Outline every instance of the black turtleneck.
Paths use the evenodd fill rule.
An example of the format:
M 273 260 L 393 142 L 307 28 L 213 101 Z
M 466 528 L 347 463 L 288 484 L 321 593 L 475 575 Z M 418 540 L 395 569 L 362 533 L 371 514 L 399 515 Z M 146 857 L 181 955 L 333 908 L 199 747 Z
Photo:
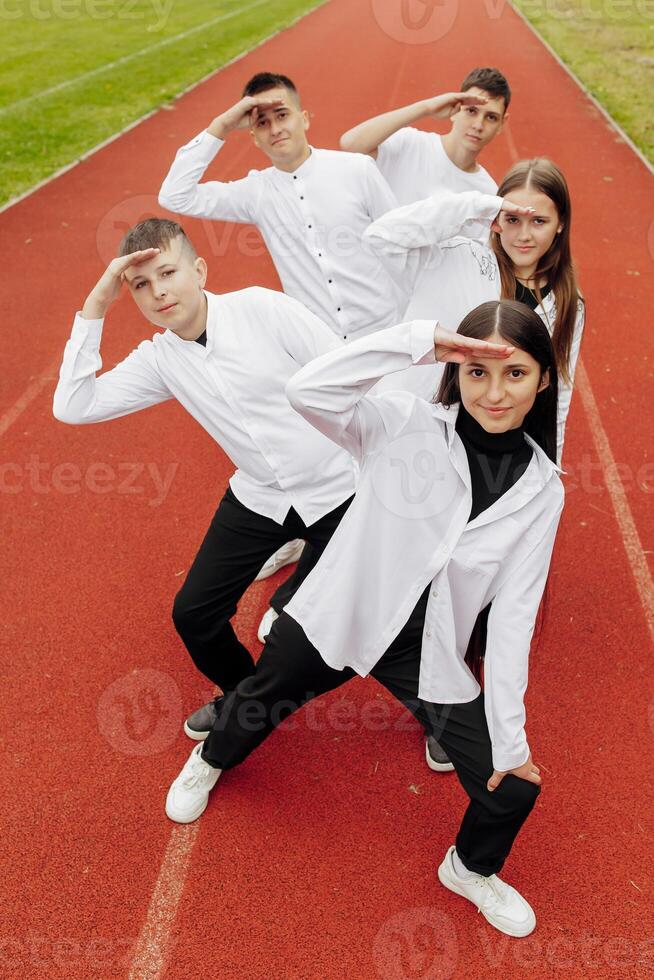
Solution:
M 201 345 L 206 347 L 207 343 L 207 337 L 206 328 L 201 335 L 195 339 L 195 342 L 199 343 Z
M 461 403 L 456 423 L 456 430 L 464 445 L 470 469 L 472 488 L 472 504 L 469 522 L 485 510 L 515 484 L 525 471 L 531 459 L 533 451 L 530 445 L 525 441 L 523 428 L 514 429 L 501 433 L 489 433 L 469 414 Z

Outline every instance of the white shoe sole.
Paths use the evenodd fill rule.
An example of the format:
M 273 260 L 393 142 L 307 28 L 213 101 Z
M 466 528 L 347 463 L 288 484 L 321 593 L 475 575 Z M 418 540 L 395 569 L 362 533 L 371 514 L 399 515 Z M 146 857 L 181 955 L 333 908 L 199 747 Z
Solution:
M 203 741 L 208 737 L 209 730 L 203 732 L 201 731 L 195 731 L 191 729 L 185 720 L 183 727 L 185 734 L 191 739 L 198 742 Z
M 438 772 L 449 772 L 454 771 L 455 767 L 451 762 L 443 763 L 436 762 L 430 755 L 427 741 L 425 738 L 425 752 L 426 762 L 430 770 Z
M 500 924 L 494 921 L 481 909 L 474 902 L 450 876 L 447 864 L 449 860 L 449 850 L 444 860 L 439 867 L 437 873 L 441 884 L 449 890 L 465 899 L 484 916 L 491 926 L 501 932 L 514 938 L 524 938 L 534 931 L 536 925 L 535 916 L 533 922 L 526 923 L 524 927 L 518 927 L 512 928 L 504 924 Z
M 196 811 L 183 813 L 176 812 L 167 799 L 165 810 L 166 814 L 171 821 L 182 824 L 192 823 L 200 817 L 205 810 L 208 804 L 208 798 L 205 802 L 203 806 L 199 807 Z
M 301 541 L 284 559 L 275 559 L 276 552 L 263 566 L 257 575 L 254 581 L 261 581 L 266 579 L 271 576 L 284 567 L 298 561 L 306 542 Z

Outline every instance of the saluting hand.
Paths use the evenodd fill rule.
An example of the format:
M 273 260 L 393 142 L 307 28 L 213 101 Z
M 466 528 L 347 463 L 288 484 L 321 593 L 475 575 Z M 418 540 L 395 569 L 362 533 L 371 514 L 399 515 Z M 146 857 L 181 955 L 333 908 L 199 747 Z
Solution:
M 510 345 L 493 343 L 468 337 L 446 330 L 437 324 L 434 333 L 435 357 L 438 362 L 449 362 L 462 364 L 477 358 L 505 358 L 510 356 L 516 348 Z
M 87 298 L 82 309 L 82 316 L 86 319 L 100 319 L 104 317 L 111 304 L 118 298 L 124 279 L 124 273 L 127 268 L 149 260 L 160 252 L 160 248 L 149 248 L 115 258 L 109 264 L 104 273 Z
M 530 782 L 540 785 L 542 781 L 539 768 L 534 764 L 530 753 L 526 762 L 521 766 L 511 770 L 505 771 L 499 771 L 495 770 L 489 779 L 487 785 L 488 791 L 493 791 L 498 787 L 505 776 L 511 774 Z
M 210 134 L 220 139 L 225 139 L 230 132 L 239 129 L 249 129 L 257 117 L 259 110 L 263 111 L 283 105 L 282 100 L 272 100 L 263 96 L 246 96 L 225 112 L 215 118 L 208 128 Z
M 488 99 L 468 92 L 459 92 L 457 93 L 446 93 L 425 101 L 426 114 L 435 118 L 449 118 L 456 114 L 462 106 L 469 105 L 482 105 L 487 103 Z

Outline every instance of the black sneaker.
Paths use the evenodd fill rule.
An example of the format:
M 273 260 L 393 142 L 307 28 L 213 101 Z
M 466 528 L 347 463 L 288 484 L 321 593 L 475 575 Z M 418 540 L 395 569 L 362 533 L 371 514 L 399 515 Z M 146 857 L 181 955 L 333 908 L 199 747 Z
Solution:
M 224 696 L 219 696 L 198 709 L 189 716 L 184 723 L 184 732 L 192 739 L 196 741 L 201 741 L 206 739 L 214 724 L 217 718 L 224 700 Z
M 425 747 L 426 761 L 429 768 L 434 771 L 443 772 L 453 771 L 454 767 L 446 753 L 434 736 L 427 736 L 425 743 Z

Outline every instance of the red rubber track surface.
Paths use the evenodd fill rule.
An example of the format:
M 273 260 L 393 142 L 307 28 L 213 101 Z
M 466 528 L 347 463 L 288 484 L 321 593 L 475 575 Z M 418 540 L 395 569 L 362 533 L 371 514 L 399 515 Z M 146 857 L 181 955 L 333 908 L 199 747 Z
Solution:
M 230 475 L 230 464 L 181 408 L 172 404 L 102 426 L 65 427 L 50 416 L 55 373 L 73 317 L 127 224 L 156 210 L 156 193 L 176 149 L 234 100 L 245 78 L 264 68 L 286 72 L 300 82 L 316 146 L 336 147 L 339 133 L 368 115 L 456 86 L 471 65 L 496 64 L 508 73 L 515 95 L 509 130 L 488 150 L 484 162 L 497 178 L 516 158 L 547 152 L 569 177 L 575 208 L 574 250 L 588 307 L 584 362 L 644 549 L 652 556 L 652 357 L 650 322 L 652 175 L 509 7 L 478 0 L 461 2 L 453 27 L 434 44 L 403 44 L 382 30 L 366 0 L 334 0 L 0 216 L 4 290 L 1 412 L 11 411 L 30 385 L 44 385 L 3 435 L 3 589 L 3 853 L 0 976 L 68 978 L 127 976 L 172 829 L 163 812 L 165 793 L 191 747 L 179 729 L 184 715 L 206 699 L 211 689 L 194 671 L 169 621 L 170 605 Z M 544 777 L 544 793 L 507 863 L 505 874 L 535 905 L 539 926 L 529 941 L 510 940 L 491 929 L 470 905 L 440 887 L 435 870 L 455 834 L 465 799 L 455 777 L 432 774 L 423 765 L 421 735 L 373 681 L 355 681 L 313 714 L 300 713 L 238 770 L 223 777 L 200 824 L 170 938 L 166 978 L 328 978 L 611 977 L 651 976 L 654 954 L 651 757 L 654 744 L 653 659 L 646 621 L 579 392 L 575 393 L 568 430 L 566 464 L 574 472 L 584 460 L 593 485 L 571 487 L 554 560 L 549 618 L 533 663 L 528 698 L 529 738 Z M 209 288 L 219 291 L 278 281 L 252 230 L 187 220 L 184 224 L 210 263 Z M 149 333 L 127 297 L 110 313 L 102 348 L 109 366 Z M 237 613 L 240 633 L 257 651 L 256 626 L 276 579 L 252 587 Z M 242 135 L 221 156 L 221 175 L 234 178 L 263 162 Z M 173 475 L 168 493 L 157 491 L 151 474 Z

